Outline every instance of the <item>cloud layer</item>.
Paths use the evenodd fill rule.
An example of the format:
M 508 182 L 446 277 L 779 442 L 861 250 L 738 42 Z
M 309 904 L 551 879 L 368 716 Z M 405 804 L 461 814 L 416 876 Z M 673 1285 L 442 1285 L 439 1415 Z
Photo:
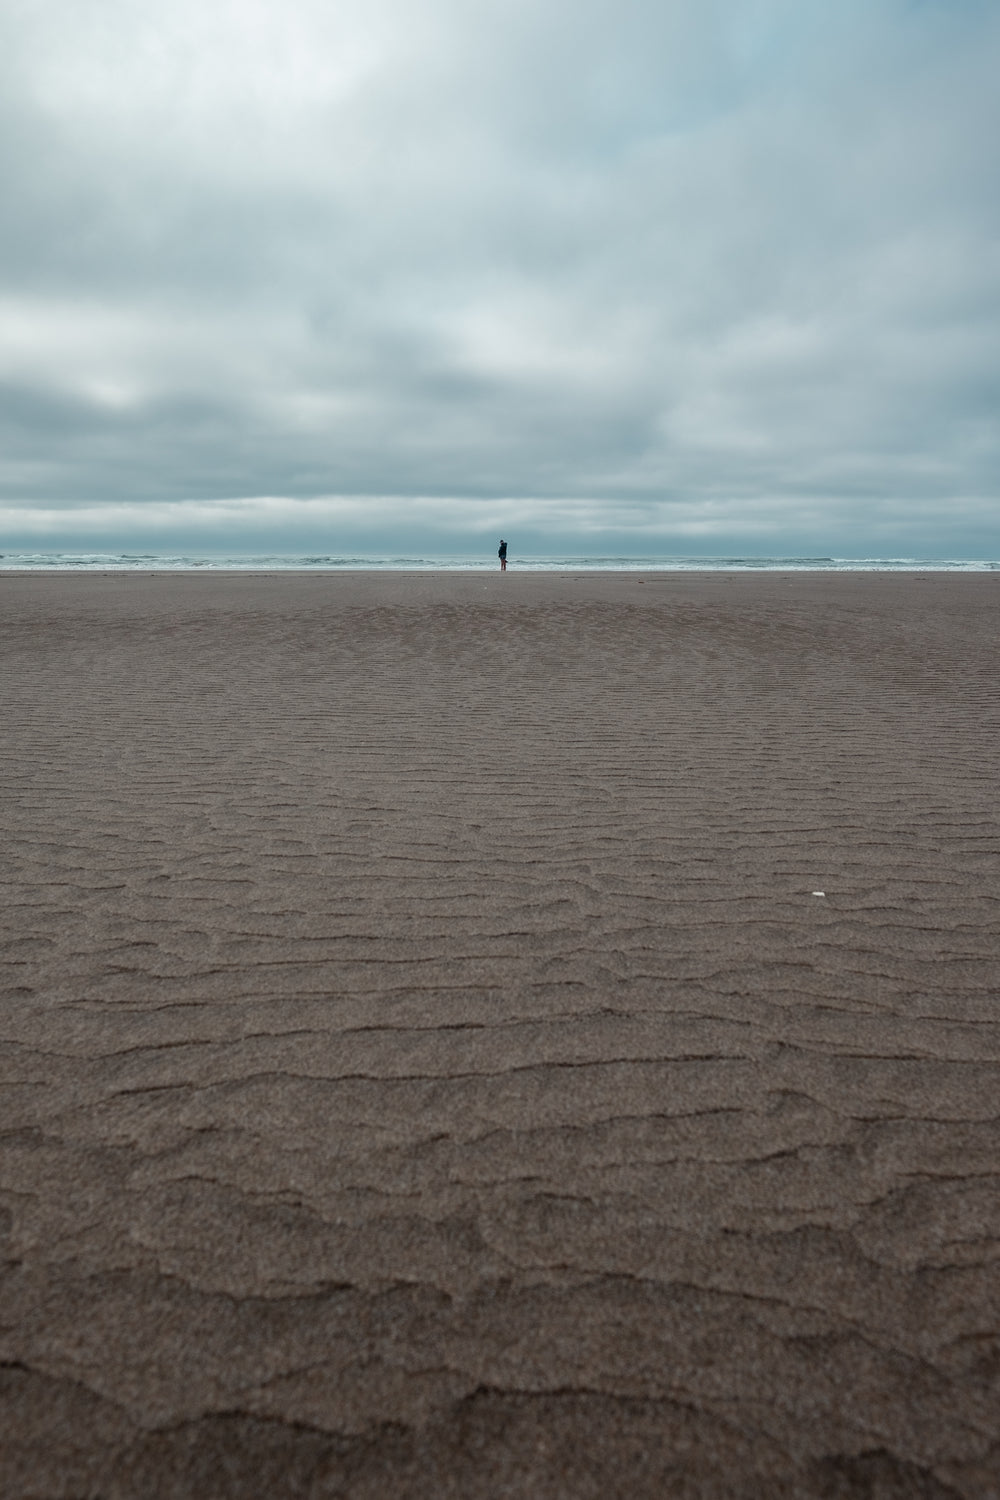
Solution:
M 1000 552 L 1000 282 L 998 181 L 1000 10 L 976 1 L 662 0 L 338 0 L 240 0 L 39 0 L 6 6 L 0 18 L 0 523 L 11 538 L 55 546 L 95 539 L 204 539 L 395 546 L 427 535 L 460 546 L 502 524 L 552 542 L 603 536 L 652 547 Z

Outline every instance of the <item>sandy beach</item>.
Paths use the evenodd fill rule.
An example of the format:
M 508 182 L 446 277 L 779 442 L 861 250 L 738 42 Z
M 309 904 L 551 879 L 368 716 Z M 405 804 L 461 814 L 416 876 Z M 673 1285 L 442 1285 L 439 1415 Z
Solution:
M 1000 1495 L 1000 578 L 941 574 L 519 574 L 0 575 L 3 694 L 0 833 L 0 1492 L 9 1500 L 475 1497 L 987 1497 Z

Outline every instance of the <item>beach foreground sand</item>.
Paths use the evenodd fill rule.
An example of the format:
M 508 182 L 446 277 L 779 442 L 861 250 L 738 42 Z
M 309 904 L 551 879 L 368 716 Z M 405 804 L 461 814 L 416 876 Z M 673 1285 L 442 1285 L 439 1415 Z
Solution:
M 1000 580 L 987 575 L 518 575 L 0 576 L 3 654 L 0 1182 L 0 1490 L 6 1498 L 222 1497 L 994 1496 L 1000 1493 L 1000 932 L 997 657 Z

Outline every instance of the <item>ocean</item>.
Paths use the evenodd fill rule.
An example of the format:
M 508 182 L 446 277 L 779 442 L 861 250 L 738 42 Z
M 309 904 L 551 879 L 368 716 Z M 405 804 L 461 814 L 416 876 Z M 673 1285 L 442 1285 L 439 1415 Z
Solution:
M 499 565 L 493 554 L 412 556 L 312 554 L 246 554 L 213 555 L 194 553 L 9 552 L 0 556 L 0 571 L 135 571 L 139 572 L 200 571 L 495 571 Z M 811 571 L 824 572 L 891 571 L 987 572 L 1000 570 L 1000 560 L 970 559 L 863 558 L 780 556 L 630 556 L 608 555 L 565 556 L 520 556 L 511 552 L 508 571 L 723 571 Z

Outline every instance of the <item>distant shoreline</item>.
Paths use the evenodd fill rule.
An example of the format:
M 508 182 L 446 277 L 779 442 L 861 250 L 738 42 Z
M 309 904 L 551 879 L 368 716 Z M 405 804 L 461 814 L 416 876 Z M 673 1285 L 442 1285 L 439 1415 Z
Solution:
M 288 555 L 250 554 L 246 555 L 51 553 L 10 552 L 0 555 L 0 573 L 105 573 L 307 573 L 330 574 L 357 573 L 488 573 L 500 571 L 493 557 L 370 557 L 303 554 Z M 920 573 L 976 574 L 1000 572 L 1000 559 L 963 559 L 772 557 L 639 557 L 598 555 L 578 557 L 520 557 L 511 552 L 508 564 L 509 573 L 585 573 L 754 574 L 793 573 L 797 574 Z

